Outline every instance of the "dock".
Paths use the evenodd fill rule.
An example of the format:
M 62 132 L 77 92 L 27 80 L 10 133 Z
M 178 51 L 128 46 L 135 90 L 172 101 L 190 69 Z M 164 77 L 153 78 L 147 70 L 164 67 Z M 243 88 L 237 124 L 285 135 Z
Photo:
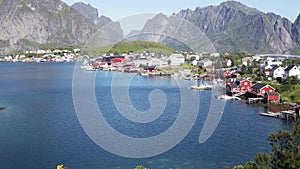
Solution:
M 263 98 L 247 98 L 249 99 L 245 102 L 248 104 L 255 104 L 263 101 L 265 99 Z
M 300 115 L 296 113 L 296 112 L 292 110 L 288 110 L 287 111 L 283 111 L 279 112 L 281 113 L 280 117 L 285 120 L 290 121 L 288 120 L 296 121 L 300 120 L 299 116 Z

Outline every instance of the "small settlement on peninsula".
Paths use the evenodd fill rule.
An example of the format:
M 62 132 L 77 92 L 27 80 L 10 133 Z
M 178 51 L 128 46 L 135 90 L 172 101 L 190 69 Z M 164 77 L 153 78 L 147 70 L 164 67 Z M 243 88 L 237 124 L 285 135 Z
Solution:
M 104 71 L 116 71 L 132 73 L 136 73 L 142 76 L 171 76 L 174 78 L 180 78 L 188 80 L 192 80 L 201 78 L 220 80 L 223 84 L 226 95 L 217 96 L 220 99 L 242 99 L 249 104 L 258 103 L 278 105 L 286 109 L 275 112 L 270 111 L 259 114 L 272 117 L 280 117 L 289 120 L 300 121 L 299 104 L 300 102 L 295 95 L 288 95 L 288 99 L 282 97 L 280 91 L 284 92 L 283 88 L 293 87 L 294 83 L 299 85 L 300 81 L 300 67 L 299 62 L 293 62 L 300 60 L 300 56 L 290 55 L 258 54 L 253 56 L 244 54 L 240 54 L 234 57 L 229 54 L 222 55 L 218 53 L 207 54 L 183 53 L 170 54 L 169 56 L 152 52 L 145 51 L 137 53 L 129 53 L 118 55 L 105 55 L 91 59 L 88 55 L 81 55 L 80 49 L 64 50 L 48 50 L 28 51 L 24 54 L 10 56 L 0 57 L 0 61 L 25 62 L 67 62 L 80 60 L 84 61 L 81 68 L 87 71 L 103 70 Z M 222 67 L 217 69 L 215 67 L 217 58 L 221 60 Z M 211 89 L 211 85 L 210 87 L 202 89 Z M 218 79 L 216 78 L 218 72 Z

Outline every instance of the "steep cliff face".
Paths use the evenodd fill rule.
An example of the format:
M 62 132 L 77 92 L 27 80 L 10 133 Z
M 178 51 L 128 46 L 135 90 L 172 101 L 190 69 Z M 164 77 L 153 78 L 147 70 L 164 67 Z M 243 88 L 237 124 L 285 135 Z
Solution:
M 45 44 L 50 43 L 55 44 L 58 46 L 71 46 L 80 45 L 84 43 L 96 32 L 97 28 L 90 20 L 82 16 L 82 15 L 59 0 L 2 0 L 0 6 L 0 23 L 1 27 L 0 34 L 0 40 L 6 42 L 6 45 L 0 46 L 0 53 L 8 53 L 15 50 L 25 50 L 24 46 L 28 48 L 30 47 L 34 48 L 34 44 Z
M 222 3 L 218 6 L 210 6 L 203 8 L 198 8 L 194 11 L 186 10 L 181 11 L 177 16 L 185 18 L 194 24 L 209 37 L 219 51 L 226 52 L 231 52 L 235 51 L 256 53 L 261 52 L 274 52 L 281 53 L 297 46 L 293 39 L 292 24 L 289 20 L 278 15 L 271 13 L 266 14 L 255 9 L 246 6 L 238 2 L 232 1 Z
M 297 44 L 299 47 L 300 45 L 300 13 L 292 26 L 292 31 L 293 39 Z
M 94 22 L 94 21 L 98 19 L 98 10 L 90 5 L 91 4 L 86 4 L 82 2 L 78 2 L 72 5 L 72 7 L 78 11 L 87 18 Z
M 105 39 L 106 43 L 103 44 L 112 44 L 116 43 L 120 41 L 124 38 L 124 34 L 119 22 L 115 22 L 113 21 L 108 17 L 101 15 L 102 16 L 98 17 L 98 10 L 90 5 L 82 2 L 78 2 L 71 6 L 75 9 L 82 14 L 87 18 L 91 20 L 98 26 L 99 30 L 104 37 L 103 38 Z
M 206 35 L 217 51 L 222 52 L 236 52 L 259 53 L 268 52 L 281 53 L 299 46 L 299 36 L 300 20 L 299 16 L 294 24 L 287 19 L 275 14 L 271 13 L 266 14 L 253 8 L 250 8 L 236 1 L 228 1 L 216 6 L 210 6 L 202 8 L 198 7 L 193 11 L 189 9 L 180 11 L 180 12 L 174 16 L 186 20 L 198 28 L 196 29 L 192 29 L 190 33 L 196 35 L 203 35 L 199 31 Z M 160 14 L 147 22 L 143 30 L 144 31 L 160 32 L 168 26 L 165 25 L 175 25 L 181 22 L 180 19 L 171 19 Z M 176 29 L 176 27 L 168 27 L 168 29 Z M 183 39 L 184 37 L 181 38 L 177 36 L 178 39 Z

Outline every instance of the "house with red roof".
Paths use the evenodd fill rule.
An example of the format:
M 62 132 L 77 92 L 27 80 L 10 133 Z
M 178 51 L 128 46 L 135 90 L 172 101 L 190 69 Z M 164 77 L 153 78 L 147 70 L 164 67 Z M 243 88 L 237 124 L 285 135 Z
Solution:
M 252 89 L 252 82 L 250 80 L 246 79 L 237 79 L 236 81 L 236 85 L 238 85 L 240 89 L 240 92 L 244 92 L 251 91 Z
M 275 92 L 275 88 L 272 87 L 272 86 L 265 84 L 260 83 L 256 83 L 256 84 L 252 86 L 252 93 L 259 97 L 263 97 L 266 93 L 273 92 Z
M 280 100 L 280 94 L 277 92 L 267 92 L 266 94 L 265 92 L 264 99 L 268 102 L 279 102 Z

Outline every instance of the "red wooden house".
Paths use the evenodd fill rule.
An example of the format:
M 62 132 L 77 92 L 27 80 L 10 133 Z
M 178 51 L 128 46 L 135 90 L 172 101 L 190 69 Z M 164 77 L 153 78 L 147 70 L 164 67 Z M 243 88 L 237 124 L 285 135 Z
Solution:
M 125 58 L 118 57 L 116 58 L 111 59 L 111 63 L 121 63 L 125 61 Z
M 157 70 L 156 66 L 145 66 L 144 69 L 144 73 L 155 73 Z
M 267 101 L 272 102 L 276 102 L 280 101 L 280 96 L 278 92 L 269 92 L 265 93 L 264 97 L 266 100 Z
M 237 78 L 236 83 L 239 87 L 241 92 L 251 91 L 252 89 L 252 85 L 251 81 L 250 81 L 247 79 L 238 79 Z
M 272 87 L 266 84 L 258 83 L 256 83 L 256 84 L 252 86 L 252 93 L 253 93 L 258 96 L 263 96 L 267 93 L 271 92 L 275 92 L 275 89 Z
M 232 95 L 234 93 L 239 93 L 240 91 L 240 87 L 236 84 L 230 84 L 226 85 L 226 94 L 228 95 Z

